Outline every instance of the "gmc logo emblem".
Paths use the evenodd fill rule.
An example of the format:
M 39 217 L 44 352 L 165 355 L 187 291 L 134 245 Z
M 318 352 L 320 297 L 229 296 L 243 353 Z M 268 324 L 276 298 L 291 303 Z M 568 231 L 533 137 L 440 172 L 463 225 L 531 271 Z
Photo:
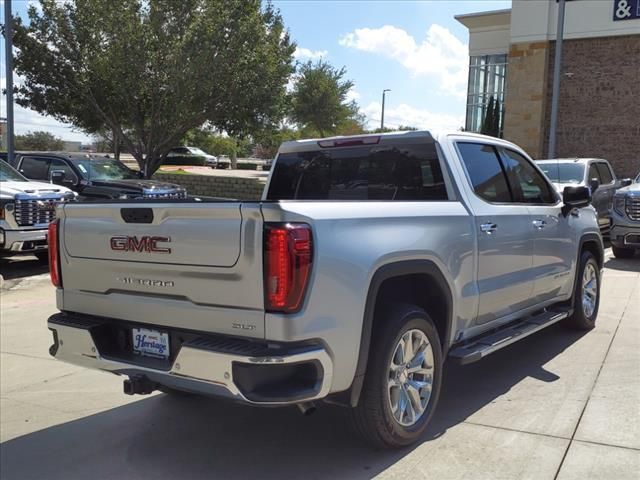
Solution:
M 143 236 L 139 238 L 136 236 L 115 236 L 110 238 L 110 248 L 115 251 L 132 252 L 163 253 L 171 254 L 171 248 L 162 247 L 158 246 L 158 243 L 167 243 L 171 242 L 170 237 L 152 236 Z

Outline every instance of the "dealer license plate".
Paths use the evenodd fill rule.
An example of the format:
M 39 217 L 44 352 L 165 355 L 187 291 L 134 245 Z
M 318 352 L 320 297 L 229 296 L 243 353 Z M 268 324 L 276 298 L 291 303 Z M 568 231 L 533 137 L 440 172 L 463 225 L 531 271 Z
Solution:
M 155 330 L 140 328 L 133 328 L 132 332 L 133 350 L 134 354 L 161 359 L 168 359 L 170 354 L 169 335 Z

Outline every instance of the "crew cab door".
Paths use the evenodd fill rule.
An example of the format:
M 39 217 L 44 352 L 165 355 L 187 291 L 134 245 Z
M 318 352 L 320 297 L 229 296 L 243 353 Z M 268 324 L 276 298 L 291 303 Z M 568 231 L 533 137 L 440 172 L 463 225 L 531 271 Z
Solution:
M 599 173 L 601 183 L 599 189 L 604 202 L 606 202 L 606 216 L 607 220 L 610 220 L 610 211 L 612 207 L 613 199 L 616 189 L 620 187 L 610 166 L 607 162 L 597 162 L 596 167 Z M 605 227 L 609 227 L 609 225 L 605 225 Z
M 602 187 L 603 181 L 600 175 L 600 173 L 595 162 L 590 164 L 587 173 L 587 180 L 586 185 L 589 186 L 592 180 L 597 180 L 599 184 L 598 188 L 594 191 L 592 191 L 592 204 L 596 210 L 600 229 L 609 228 L 609 199 L 607 189 Z
M 534 276 L 533 298 L 536 304 L 570 293 L 573 284 L 571 272 L 576 258 L 575 248 L 576 234 L 572 224 L 576 220 L 574 216 L 562 214 L 562 201 L 549 183 L 528 158 L 513 149 L 500 147 L 499 151 L 502 162 L 506 169 L 509 182 L 518 202 L 526 205 L 529 212 L 529 230 L 534 242 L 532 267 Z
M 482 324 L 496 320 L 527 307 L 532 304 L 531 294 L 533 290 L 534 276 L 532 265 L 534 242 L 527 206 L 516 202 L 508 182 L 505 170 L 500 161 L 497 150 L 492 144 L 479 142 L 458 141 L 456 145 L 467 175 L 468 184 L 471 188 L 470 203 L 475 217 L 478 251 L 477 282 L 479 302 L 476 324 Z

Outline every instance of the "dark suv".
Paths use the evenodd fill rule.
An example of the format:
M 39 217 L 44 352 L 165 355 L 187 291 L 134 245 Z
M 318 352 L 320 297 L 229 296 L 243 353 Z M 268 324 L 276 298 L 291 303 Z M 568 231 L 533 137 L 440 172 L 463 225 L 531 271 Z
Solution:
M 178 185 L 154 180 L 141 179 L 139 173 L 130 169 L 121 162 L 106 156 L 97 156 L 88 154 L 72 153 L 39 153 L 21 153 L 16 155 L 15 166 L 25 177 L 35 180 L 46 181 L 65 186 L 77 192 L 80 200 L 97 199 L 176 198 L 187 198 L 186 190 Z

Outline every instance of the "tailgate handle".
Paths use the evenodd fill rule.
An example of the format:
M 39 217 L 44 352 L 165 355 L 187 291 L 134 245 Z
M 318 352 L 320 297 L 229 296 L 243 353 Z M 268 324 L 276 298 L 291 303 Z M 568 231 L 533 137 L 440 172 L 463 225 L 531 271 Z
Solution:
M 153 222 L 153 210 L 150 208 L 122 208 L 121 213 L 122 219 L 127 223 L 149 224 Z

